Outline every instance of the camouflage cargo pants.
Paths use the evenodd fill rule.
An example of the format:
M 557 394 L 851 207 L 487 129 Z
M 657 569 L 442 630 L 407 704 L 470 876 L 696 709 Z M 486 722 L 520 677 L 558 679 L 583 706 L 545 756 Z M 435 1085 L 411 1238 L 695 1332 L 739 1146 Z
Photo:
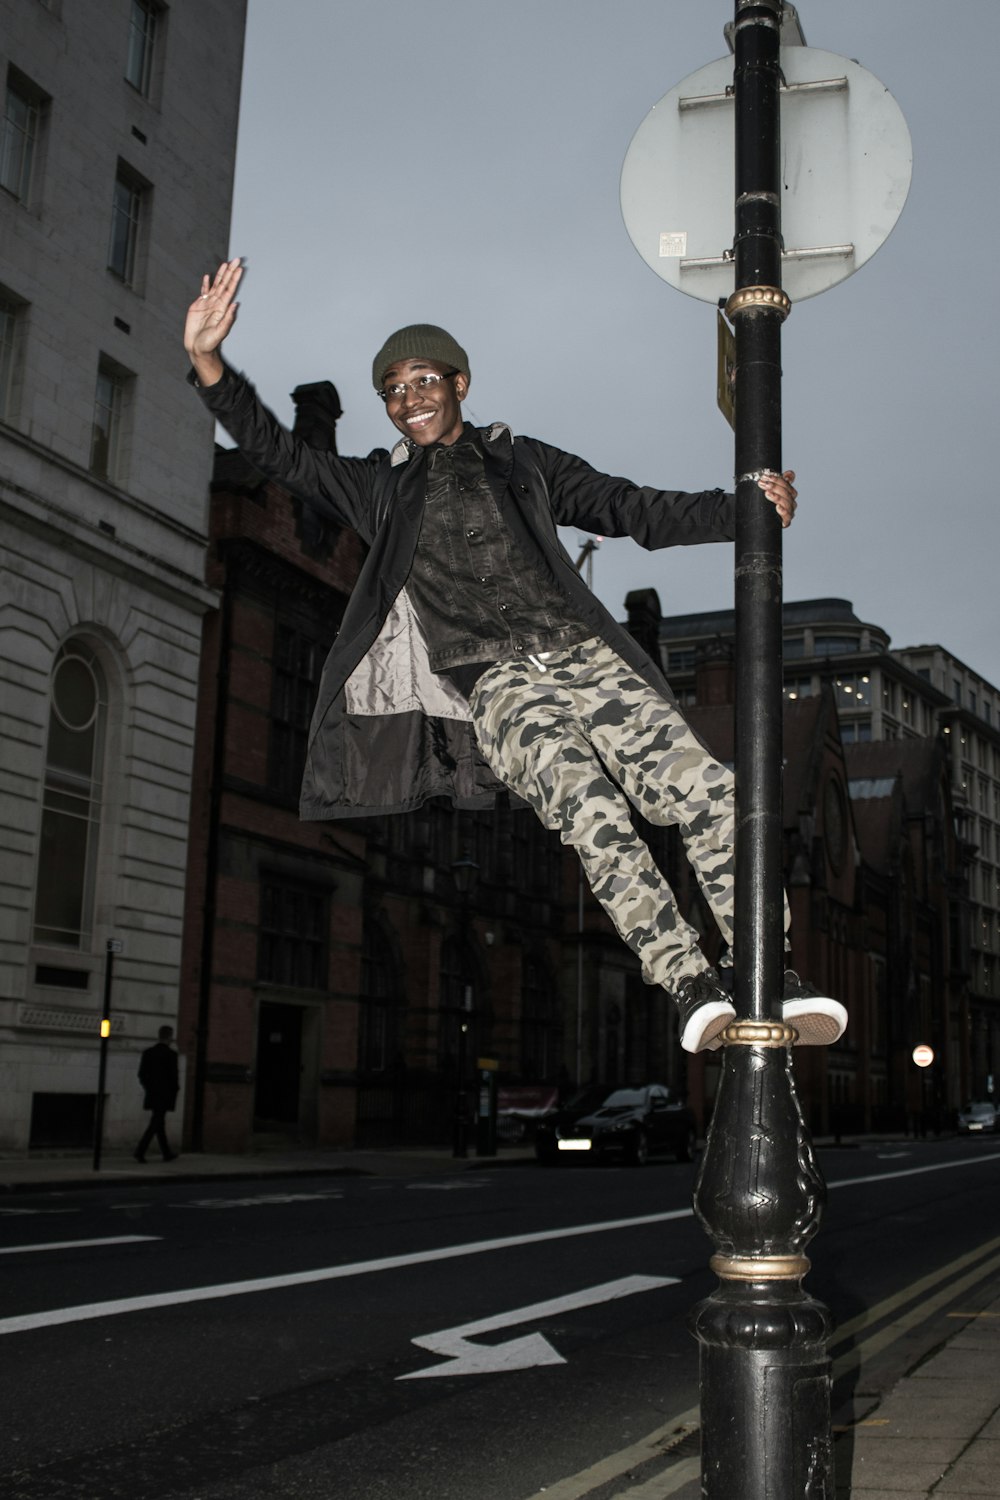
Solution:
M 602 640 L 592 638 L 576 646 L 548 654 L 543 669 L 530 659 L 498 663 L 481 676 L 470 698 L 473 723 L 481 749 L 495 775 L 530 804 L 547 827 L 557 830 L 563 843 L 577 850 L 591 887 L 627 944 L 639 957 L 645 982 L 673 988 L 682 977 L 707 968 L 695 930 L 680 914 L 673 893 L 631 821 L 628 800 L 653 824 L 678 825 L 696 876 L 727 944 L 733 944 L 733 774 L 711 757 L 678 712 Z

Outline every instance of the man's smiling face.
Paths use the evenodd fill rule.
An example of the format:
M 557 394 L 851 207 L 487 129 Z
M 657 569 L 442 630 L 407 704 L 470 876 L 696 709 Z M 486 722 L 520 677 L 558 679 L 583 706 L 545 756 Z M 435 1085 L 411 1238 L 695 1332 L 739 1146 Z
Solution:
M 468 390 L 468 378 L 464 372 L 457 372 L 443 364 L 418 358 L 398 360 L 385 371 L 382 384 L 388 414 L 395 427 L 419 446 L 427 447 L 435 443 L 451 446 L 463 431 L 461 404 Z M 401 392 L 392 388 L 404 387 Z M 436 376 L 440 379 L 423 380 Z

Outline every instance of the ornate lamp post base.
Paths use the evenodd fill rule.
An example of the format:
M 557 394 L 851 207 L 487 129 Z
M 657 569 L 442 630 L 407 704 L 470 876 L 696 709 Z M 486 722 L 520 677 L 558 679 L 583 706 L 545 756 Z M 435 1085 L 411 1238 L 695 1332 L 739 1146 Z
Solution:
M 720 1279 L 718 1289 L 694 1309 L 689 1324 L 700 1345 L 703 1496 L 715 1500 L 834 1500 L 830 1429 L 830 1363 L 825 1350 L 830 1318 L 824 1306 L 806 1293 L 800 1284 L 810 1265 L 803 1248 L 817 1229 L 826 1192 L 796 1095 L 789 1046 L 795 1032 L 781 1022 L 734 1022 L 727 1030 L 723 1070 L 695 1195 L 695 1211 L 717 1248 L 710 1265 Z

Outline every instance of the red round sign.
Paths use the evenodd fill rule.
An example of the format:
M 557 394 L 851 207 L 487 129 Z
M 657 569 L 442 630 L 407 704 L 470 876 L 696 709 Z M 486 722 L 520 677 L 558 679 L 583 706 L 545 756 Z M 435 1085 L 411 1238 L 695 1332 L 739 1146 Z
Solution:
M 931 1065 L 934 1060 L 934 1053 L 932 1048 L 926 1044 L 919 1044 L 914 1049 L 912 1053 L 912 1060 L 919 1067 L 926 1067 Z

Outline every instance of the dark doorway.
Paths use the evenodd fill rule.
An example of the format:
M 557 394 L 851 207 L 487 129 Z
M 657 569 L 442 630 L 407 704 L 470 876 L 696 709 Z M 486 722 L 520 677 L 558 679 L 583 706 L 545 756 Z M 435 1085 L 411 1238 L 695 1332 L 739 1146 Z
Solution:
M 302 1058 L 303 1007 L 264 1001 L 260 1007 L 258 1023 L 256 1078 L 254 1113 L 255 1124 L 287 1128 L 299 1125 Z
M 32 1100 L 29 1146 L 40 1148 L 83 1148 L 93 1146 L 95 1124 L 96 1094 L 33 1093 Z

